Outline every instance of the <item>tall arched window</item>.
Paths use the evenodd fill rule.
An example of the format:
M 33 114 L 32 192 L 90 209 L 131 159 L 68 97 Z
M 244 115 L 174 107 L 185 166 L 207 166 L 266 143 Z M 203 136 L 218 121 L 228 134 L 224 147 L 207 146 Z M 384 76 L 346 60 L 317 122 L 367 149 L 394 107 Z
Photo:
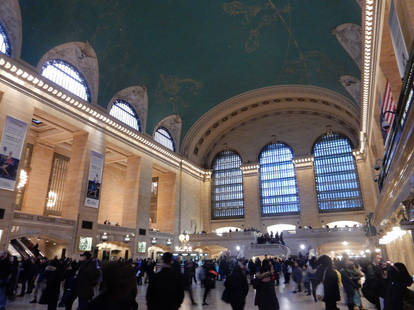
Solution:
M 296 175 L 293 160 L 293 153 L 290 147 L 282 143 L 274 143 L 266 146 L 259 155 L 261 200 L 262 215 L 267 216 L 289 214 L 297 214 L 300 210 L 300 205 L 296 179 Z
M 240 166 L 242 162 L 241 157 L 236 153 L 232 151 L 223 151 L 217 155 L 213 162 L 212 169 L 213 170 L 212 175 L 212 219 L 225 218 L 235 218 L 244 216 L 243 182 L 242 173 Z
M 7 56 L 11 56 L 11 47 L 9 39 L 6 31 L 3 25 L 0 22 L 0 53 L 6 54 Z
M 355 163 L 355 160 L 353 156 L 351 143 L 348 138 L 338 134 L 332 133 L 321 137 L 316 142 L 313 148 L 314 160 L 314 167 L 318 204 L 320 212 L 342 211 L 362 209 L 363 205 L 358 176 Z
M 155 131 L 154 137 L 155 141 L 156 141 L 164 146 L 174 152 L 175 150 L 174 142 L 170 134 L 166 128 L 160 127 Z
M 140 122 L 138 117 L 136 113 L 129 103 L 123 100 L 117 99 L 113 104 L 110 110 L 109 114 L 125 124 L 137 130 L 137 131 L 141 131 Z
M 84 100 L 90 102 L 91 100 L 90 95 L 90 91 L 85 79 L 79 71 L 75 67 L 68 63 L 62 60 L 55 59 L 46 62 L 42 67 L 41 74 L 43 76 L 72 93 Z

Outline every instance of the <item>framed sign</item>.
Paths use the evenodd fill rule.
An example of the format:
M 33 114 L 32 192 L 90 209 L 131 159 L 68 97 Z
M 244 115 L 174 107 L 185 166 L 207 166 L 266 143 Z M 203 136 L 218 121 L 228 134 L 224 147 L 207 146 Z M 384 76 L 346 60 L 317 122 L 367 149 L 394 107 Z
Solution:
M 80 251 L 91 251 L 92 249 L 92 244 L 93 238 L 91 237 L 80 237 L 79 248 Z
M 146 253 L 146 243 L 145 241 L 141 241 L 139 242 L 138 243 L 137 252 L 140 253 Z

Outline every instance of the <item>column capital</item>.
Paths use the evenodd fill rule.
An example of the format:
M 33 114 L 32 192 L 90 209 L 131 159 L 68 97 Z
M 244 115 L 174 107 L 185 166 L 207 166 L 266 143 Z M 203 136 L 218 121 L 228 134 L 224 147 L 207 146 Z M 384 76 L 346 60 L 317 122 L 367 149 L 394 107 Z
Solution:
M 241 165 L 240 166 L 241 171 L 242 169 L 243 176 L 253 176 L 258 174 L 260 166 L 259 163 L 245 163 Z

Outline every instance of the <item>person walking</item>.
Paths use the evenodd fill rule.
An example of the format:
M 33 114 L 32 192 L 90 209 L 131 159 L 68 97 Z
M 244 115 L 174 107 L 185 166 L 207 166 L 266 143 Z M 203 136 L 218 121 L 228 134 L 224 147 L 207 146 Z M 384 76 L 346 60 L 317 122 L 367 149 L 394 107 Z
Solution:
M 317 302 L 316 293 L 316 289 L 318 282 L 316 275 L 317 269 L 317 260 L 315 256 L 314 256 L 309 260 L 307 270 L 307 275 L 310 282 L 310 289 L 315 302 Z
M 302 291 L 301 282 L 302 284 L 303 275 L 302 270 L 299 265 L 295 260 L 294 265 L 292 272 L 292 278 L 294 282 L 295 282 L 297 287 L 296 288 L 293 292 L 294 293 L 298 293 Z
M 197 305 L 197 304 L 194 300 L 193 296 L 192 287 L 193 275 L 194 269 L 193 267 L 194 263 L 190 260 L 192 259 L 188 259 L 185 263 L 184 270 L 184 290 L 187 291 L 188 291 L 191 301 L 192 305 Z
M 249 287 L 245 272 L 244 267 L 241 261 L 238 261 L 234 268 L 232 272 L 226 279 L 224 284 L 226 293 L 225 292 L 227 301 L 231 304 L 233 310 L 243 310 L 245 305 L 245 300 L 248 293 Z
M 203 278 L 204 291 L 203 298 L 203 305 L 208 305 L 207 300 L 207 298 L 211 289 L 215 288 L 215 282 L 217 277 L 217 273 L 215 268 L 215 264 L 211 261 L 206 261 L 204 265 L 203 266 L 204 277 Z
M 412 285 L 413 280 L 406 267 L 403 263 L 397 263 L 389 265 L 387 272 L 387 284 L 385 293 L 384 306 L 384 310 L 404 310 L 403 304 L 404 296 L 408 287 Z
M 103 292 L 90 302 L 87 309 L 90 310 L 138 310 L 138 305 L 136 301 L 137 289 L 134 264 L 125 262 L 113 262 L 104 266 L 103 271 Z
M 11 277 L 12 271 L 12 267 L 7 253 L 3 251 L 1 252 L 0 253 L 0 310 L 4 310 L 6 309 L 7 297 L 7 288 Z
M 341 298 L 340 297 L 338 275 L 333 266 L 332 261 L 330 257 L 326 255 L 323 255 L 319 258 L 318 263 L 317 278 L 319 283 L 323 283 L 324 287 L 324 295 L 322 300 L 325 302 L 325 310 L 339 310 L 336 304 Z
M 384 272 L 387 266 L 381 267 L 381 257 L 376 253 L 371 253 L 371 261 L 366 265 L 361 267 L 365 275 L 365 281 L 362 288 L 362 292 L 364 296 L 370 303 L 374 304 L 377 310 L 381 310 L 381 306 L 380 299 L 385 297 L 385 293 L 386 285 L 384 277 Z
M 182 276 L 176 273 L 172 268 L 172 255 L 170 252 L 166 252 L 162 255 L 161 262 L 161 270 L 157 273 L 153 274 L 149 279 L 149 283 L 146 294 L 146 298 L 148 310 L 177 310 L 182 304 L 184 297 L 184 288 Z
M 41 300 L 38 302 L 42 304 L 47 304 L 47 310 L 56 310 L 58 302 L 60 291 L 60 285 L 63 278 L 63 273 L 59 261 L 55 259 L 50 261 L 45 269 L 45 274 L 44 274 L 46 282 L 46 287 L 42 293 Z
M 279 303 L 276 294 L 275 290 L 275 286 L 273 278 L 273 268 L 270 262 L 266 259 L 264 259 L 260 269 L 260 273 L 257 273 L 253 284 L 253 288 L 256 289 L 256 293 L 254 305 L 258 306 L 259 310 L 279 310 Z
M 86 310 L 90 301 L 92 300 L 94 293 L 94 287 L 97 285 L 99 276 L 100 274 L 97 268 L 96 261 L 92 260 L 91 253 L 86 251 L 80 255 L 82 260 L 80 264 L 76 278 L 77 278 L 76 285 L 76 294 L 78 298 L 78 310 Z

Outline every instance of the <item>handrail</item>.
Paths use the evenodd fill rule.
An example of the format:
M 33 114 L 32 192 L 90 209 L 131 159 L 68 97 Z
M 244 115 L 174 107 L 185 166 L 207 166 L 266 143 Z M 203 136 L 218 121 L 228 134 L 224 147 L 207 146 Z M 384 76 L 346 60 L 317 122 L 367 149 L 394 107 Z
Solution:
M 414 99 L 414 43 L 413 43 L 410 54 L 410 58 L 407 64 L 405 75 L 402 86 L 398 102 L 396 113 L 385 147 L 382 169 L 378 179 L 378 185 L 381 192 L 385 181 L 387 177 L 397 149 L 406 122 L 406 118 L 409 112 Z

